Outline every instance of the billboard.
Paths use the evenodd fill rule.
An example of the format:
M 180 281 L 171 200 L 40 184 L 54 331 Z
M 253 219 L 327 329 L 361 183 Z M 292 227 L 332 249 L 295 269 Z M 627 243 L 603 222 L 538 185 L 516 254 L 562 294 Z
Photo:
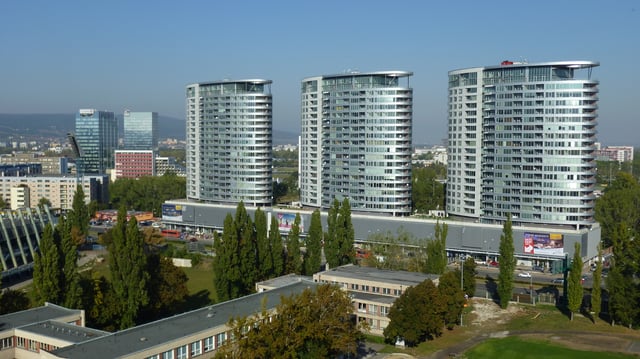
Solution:
M 563 235 L 556 233 L 538 233 L 524 232 L 523 251 L 526 254 L 553 255 L 564 256 L 564 250 Z
M 162 207 L 162 220 L 177 221 L 182 221 L 182 211 L 183 207 L 182 205 L 170 204 L 163 204 Z
M 278 222 L 278 226 L 280 231 L 286 232 L 290 231 L 292 227 L 296 217 L 296 213 L 277 212 L 275 214 Z M 304 233 L 304 221 L 302 216 L 301 217 L 300 226 L 299 224 L 300 233 Z

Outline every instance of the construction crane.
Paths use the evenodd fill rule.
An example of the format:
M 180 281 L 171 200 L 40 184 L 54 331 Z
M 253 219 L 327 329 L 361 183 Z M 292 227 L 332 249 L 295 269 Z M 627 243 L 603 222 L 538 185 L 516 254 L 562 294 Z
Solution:
M 81 178 L 83 174 L 84 170 L 82 163 L 82 156 L 83 158 L 82 152 L 77 142 L 76 138 L 74 134 L 70 132 L 67 135 L 68 140 L 71 147 L 74 155 L 76 159 L 76 179 L 78 186 L 81 182 Z

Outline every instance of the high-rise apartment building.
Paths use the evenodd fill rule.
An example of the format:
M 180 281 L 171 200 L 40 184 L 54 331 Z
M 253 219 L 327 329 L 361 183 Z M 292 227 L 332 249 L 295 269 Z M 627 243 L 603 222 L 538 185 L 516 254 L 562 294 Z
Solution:
M 187 198 L 208 202 L 243 203 L 254 206 L 268 206 L 272 204 L 272 107 L 271 80 L 254 80 L 222 81 L 192 84 L 186 87 L 186 117 L 187 121 L 186 142 L 187 177 Z
M 300 200 L 303 205 L 321 208 L 329 208 L 335 198 L 341 200 L 348 196 L 352 210 L 404 216 L 411 213 L 412 96 L 412 89 L 408 86 L 411 72 L 397 71 L 385 71 L 365 73 L 349 73 L 327 76 L 312 77 L 302 80 L 302 128 L 300 148 Z
M 123 121 L 124 133 L 123 142 L 125 150 L 150 150 L 157 151 L 158 145 L 158 114 L 155 112 L 136 112 L 125 110 L 124 113 L 124 123 Z
M 81 161 L 76 161 L 81 174 L 105 174 L 108 169 L 114 168 L 114 152 L 117 147 L 118 137 L 118 129 L 116 117 L 113 112 L 101 111 L 93 109 L 82 109 L 76 114 L 75 129 L 75 138 L 80 151 L 82 155 Z
M 598 81 L 591 79 L 592 69 L 600 63 L 585 61 L 570 61 L 529 64 L 504 61 L 502 65 L 449 71 L 448 164 L 446 205 L 448 214 L 486 223 L 500 223 L 511 213 L 514 223 L 571 226 L 575 227 L 588 226 L 594 223 L 595 190 L 595 155 L 598 91 Z

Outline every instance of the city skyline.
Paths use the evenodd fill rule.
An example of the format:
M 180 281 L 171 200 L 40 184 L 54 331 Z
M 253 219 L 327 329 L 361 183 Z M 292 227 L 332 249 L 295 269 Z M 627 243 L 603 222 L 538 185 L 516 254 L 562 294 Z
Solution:
M 602 65 L 594 70 L 593 78 L 600 81 L 598 141 L 608 144 L 638 144 L 635 134 L 637 115 L 633 101 L 638 92 L 633 85 L 640 81 L 640 74 L 633 70 L 638 48 L 631 45 L 640 31 L 640 8 L 631 0 L 609 3 L 590 1 L 579 2 L 495 3 L 458 2 L 451 4 L 411 1 L 395 4 L 381 1 L 325 2 L 321 4 L 287 1 L 271 3 L 253 2 L 188 3 L 158 2 L 153 5 L 120 1 L 97 3 L 73 1 L 58 3 L 42 1 L 0 3 L 0 38 L 3 44 L 3 57 L 0 68 L 0 113 L 72 113 L 79 108 L 95 108 L 121 113 L 127 108 L 142 108 L 184 120 L 184 88 L 188 83 L 226 79 L 268 78 L 273 81 L 273 129 L 300 133 L 301 123 L 300 81 L 310 76 L 339 74 L 351 71 L 370 72 L 388 70 L 401 70 L 414 72 L 410 85 L 414 93 L 414 144 L 440 144 L 447 135 L 447 72 L 461 68 L 498 65 L 502 60 L 527 61 L 533 63 L 559 61 L 597 61 Z

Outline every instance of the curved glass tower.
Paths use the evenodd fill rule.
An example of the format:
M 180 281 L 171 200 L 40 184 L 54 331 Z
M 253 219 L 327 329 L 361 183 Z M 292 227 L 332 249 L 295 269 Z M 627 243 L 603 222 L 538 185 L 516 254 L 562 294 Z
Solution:
M 300 198 L 303 205 L 328 209 L 335 198 L 339 200 L 348 197 L 353 211 L 372 212 L 397 216 L 405 216 L 411 214 L 412 91 L 408 83 L 412 72 L 396 71 L 353 73 L 307 78 L 302 81 L 302 128 L 300 158 Z
M 186 89 L 186 117 L 187 121 L 186 142 L 187 177 L 187 198 L 209 202 L 237 203 L 241 201 L 248 205 L 257 206 L 270 206 L 272 202 L 272 107 L 271 80 L 256 79 L 233 81 L 229 80 L 188 85 Z
M 530 64 L 505 61 L 499 66 L 449 71 L 449 101 L 447 209 L 449 215 L 465 217 L 487 223 L 501 223 L 510 213 L 515 224 L 529 223 L 578 227 L 594 224 L 595 151 L 598 90 L 598 81 L 591 80 L 591 71 L 599 63 L 586 61 L 571 61 Z

